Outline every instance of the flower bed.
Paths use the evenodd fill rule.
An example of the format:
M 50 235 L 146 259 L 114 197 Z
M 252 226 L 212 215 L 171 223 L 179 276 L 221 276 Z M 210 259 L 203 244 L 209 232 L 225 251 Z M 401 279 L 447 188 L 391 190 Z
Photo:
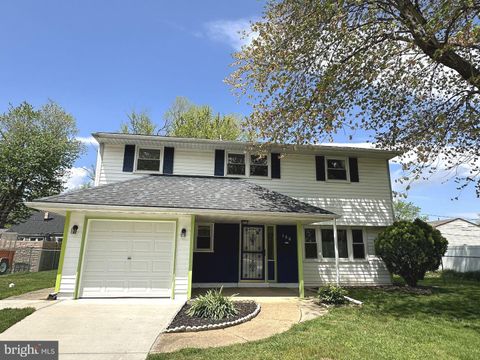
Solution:
M 187 302 L 178 313 L 168 327 L 165 332 L 180 332 L 201 331 L 205 330 L 226 328 L 227 327 L 237 325 L 252 319 L 260 312 L 260 305 L 259 305 L 253 301 L 235 301 L 235 306 L 238 312 L 235 316 L 218 320 L 215 320 L 206 318 L 192 317 L 186 314 L 191 305 Z

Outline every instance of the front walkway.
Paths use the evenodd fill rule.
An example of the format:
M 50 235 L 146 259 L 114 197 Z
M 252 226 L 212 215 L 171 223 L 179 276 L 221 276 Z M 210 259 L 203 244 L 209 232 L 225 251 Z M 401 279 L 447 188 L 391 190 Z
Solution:
M 151 350 L 152 353 L 171 352 L 186 348 L 197 348 L 218 347 L 258 340 L 286 331 L 294 324 L 321 316 L 327 313 L 325 309 L 315 304 L 310 300 L 301 300 L 282 291 L 286 289 L 258 289 L 224 289 L 226 294 L 238 292 L 242 295 L 235 298 L 239 299 L 253 299 L 261 305 L 261 310 L 257 317 L 243 324 L 223 329 L 197 332 L 175 333 L 161 333 Z M 269 292 L 275 296 L 266 296 Z M 245 296 L 250 293 L 254 296 L 252 297 Z
M 164 330 L 179 309 L 184 304 L 174 303 L 169 300 L 145 299 L 110 299 L 94 300 L 84 300 L 45 301 L 46 307 L 40 308 L 32 314 L 0 334 L 0 340 L 59 340 L 60 360 L 82 360 L 87 359 L 100 360 L 144 360 L 159 333 Z M 0 304 L 9 303 L 13 305 L 17 302 L 26 302 L 30 300 L 3 300 Z

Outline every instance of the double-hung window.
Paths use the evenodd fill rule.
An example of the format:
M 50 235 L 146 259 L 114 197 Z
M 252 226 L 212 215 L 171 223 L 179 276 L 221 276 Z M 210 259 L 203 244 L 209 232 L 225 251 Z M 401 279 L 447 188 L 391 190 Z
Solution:
M 213 252 L 213 224 L 197 224 L 195 242 L 195 252 Z
M 258 176 L 267 177 L 268 175 L 268 156 L 264 155 L 256 155 L 252 154 L 251 156 L 250 154 L 250 176 Z
M 158 172 L 160 171 L 161 151 L 160 149 L 139 148 L 138 153 L 136 170 L 141 171 L 147 171 Z
M 227 174 L 230 175 L 239 175 L 243 176 L 247 173 L 245 173 L 246 165 L 246 158 L 245 154 L 237 153 L 228 153 L 227 156 Z
M 327 158 L 326 160 L 327 178 L 329 180 L 346 180 L 348 179 L 347 170 L 346 159 Z
M 308 259 L 316 259 L 318 255 L 318 251 L 316 237 L 316 230 L 313 228 L 306 228 L 304 229 L 305 241 L 305 258 Z
M 334 235 L 333 229 L 321 229 L 322 253 L 322 258 L 335 258 Z M 338 243 L 338 250 L 339 258 L 348 258 L 348 251 L 347 230 L 343 229 L 337 229 Z
M 352 240 L 353 258 L 356 259 L 364 259 L 365 257 L 365 246 L 363 236 L 363 231 L 360 229 L 352 229 Z

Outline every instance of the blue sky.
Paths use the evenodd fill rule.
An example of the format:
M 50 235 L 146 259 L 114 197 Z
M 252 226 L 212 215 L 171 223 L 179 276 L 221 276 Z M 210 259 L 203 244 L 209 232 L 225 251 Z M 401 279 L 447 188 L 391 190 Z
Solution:
M 186 96 L 195 103 L 210 104 L 216 111 L 248 115 L 250 109 L 243 103 L 239 103 L 223 80 L 231 72 L 232 54 L 242 43 L 236 31 L 246 28 L 249 20 L 261 16 L 263 1 L 254 0 L 232 1 L 173 1 L 134 0 L 97 1 L 3 0 L 0 4 L 0 112 L 6 111 L 9 103 L 16 105 L 25 100 L 37 106 L 51 99 L 60 104 L 75 117 L 82 137 L 87 138 L 93 131 L 116 131 L 130 110 L 147 110 L 153 119 L 160 123 L 163 115 L 176 96 Z M 445 184 L 440 174 L 431 181 L 415 184 L 407 199 L 422 207 L 424 214 L 473 218 L 480 212 L 480 202 L 471 187 L 462 193 L 459 201 L 450 201 L 457 193 L 453 180 Z M 73 186 L 85 181 L 83 167 L 95 163 L 95 147 L 88 144 L 88 153 L 78 160 L 69 184 Z M 398 176 L 398 166 L 392 165 L 392 176 Z

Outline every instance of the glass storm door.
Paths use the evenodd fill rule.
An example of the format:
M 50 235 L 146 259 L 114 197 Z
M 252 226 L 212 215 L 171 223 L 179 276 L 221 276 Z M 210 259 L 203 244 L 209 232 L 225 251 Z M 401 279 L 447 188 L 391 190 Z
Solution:
M 265 255 L 264 238 L 263 234 L 264 230 L 264 226 L 244 226 L 243 231 L 241 251 L 241 280 L 264 280 L 264 257 Z

